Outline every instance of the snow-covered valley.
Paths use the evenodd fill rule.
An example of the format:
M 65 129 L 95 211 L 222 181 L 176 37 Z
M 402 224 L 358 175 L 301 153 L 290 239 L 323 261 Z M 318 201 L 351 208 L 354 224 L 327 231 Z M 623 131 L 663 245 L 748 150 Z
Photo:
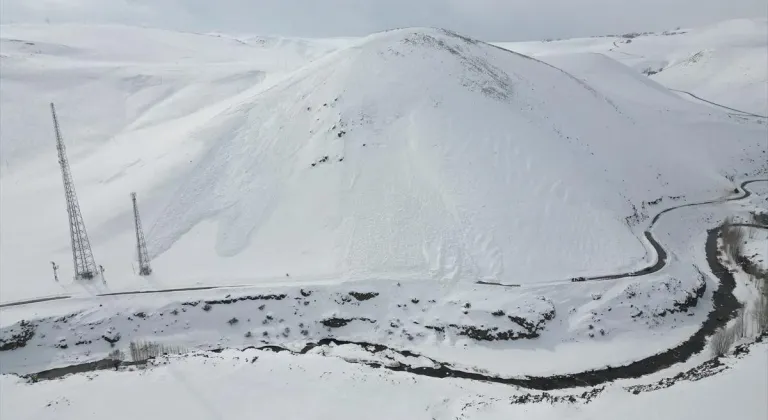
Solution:
M 726 218 L 757 225 L 768 207 L 767 82 L 766 21 L 749 20 L 669 33 L 542 42 L 486 44 L 446 30 L 414 28 L 389 31 L 358 39 L 309 39 L 198 34 L 113 25 L 0 25 L 0 261 L 0 418 L 74 418 L 89 410 L 107 410 L 116 386 L 147 380 L 174 399 L 195 398 L 204 382 L 221 393 L 198 400 L 207 408 L 194 414 L 170 413 L 172 418 L 237 418 L 260 404 L 294 405 L 268 391 L 246 399 L 248 407 L 228 403 L 227 395 L 245 386 L 264 390 L 277 382 L 301 399 L 317 396 L 308 406 L 261 411 L 269 418 L 321 418 L 358 416 L 364 408 L 386 418 L 510 418 L 533 406 L 533 418 L 614 418 L 651 401 L 669 409 L 680 390 L 634 394 L 625 387 L 667 379 L 709 362 L 708 339 L 745 305 L 750 311 L 760 294 L 753 278 L 727 257 L 719 227 Z M 94 257 L 105 269 L 104 280 L 74 280 L 62 187 L 47 103 L 55 101 Z M 765 344 L 749 344 L 759 333 L 752 331 L 739 341 L 749 353 L 725 357 L 726 371 L 679 387 L 693 390 L 689 401 L 700 401 L 727 382 L 751 380 L 741 418 L 762 418 L 754 397 L 768 385 L 753 374 L 764 370 Z M 99 363 L 145 340 L 190 352 L 153 367 L 129 367 L 31 384 L 16 376 Z M 137 275 L 133 216 L 128 193 L 137 191 L 154 274 Z M 597 394 L 571 402 L 508 403 L 538 390 L 562 388 L 561 395 Z M 744 253 L 759 268 L 768 258 L 765 229 L 757 227 L 745 242 Z M 103 386 L 103 406 L 91 405 L 78 395 Z M 316 392 L 322 386 L 351 390 L 344 397 Z M 399 386 L 403 405 L 385 404 Z M 53 280 L 50 261 L 60 263 L 59 282 Z M 648 66 L 663 70 L 643 75 Z

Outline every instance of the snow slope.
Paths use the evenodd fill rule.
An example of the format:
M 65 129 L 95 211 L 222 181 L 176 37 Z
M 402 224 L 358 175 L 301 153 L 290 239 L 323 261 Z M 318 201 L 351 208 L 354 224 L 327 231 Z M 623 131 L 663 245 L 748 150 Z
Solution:
M 694 333 L 712 306 L 709 302 L 714 285 L 687 269 L 674 274 L 641 281 L 631 279 L 583 284 L 562 284 L 521 289 L 484 285 L 469 285 L 447 288 L 420 281 L 394 283 L 377 281 L 327 286 L 238 288 L 171 294 L 118 296 L 51 302 L 30 307 L 3 308 L 2 314 L 1 345 L 25 328 L 24 324 L 33 325 L 34 335 L 21 349 L 0 352 L 0 373 L 28 374 L 52 368 L 103 359 L 116 348 L 126 350 L 131 341 L 149 340 L 192 349 L 239 348 L 256 345 L 278 345 L 296 350 L 328 337 L 387 345 L 395 349 L 405 349 L 470 370 L 481 369 L 501 376 L 569 374 L 606 366 L 621 366 L 657 353 L 660 348 L 674 347 Z M 117 343 L 108 343 L 103 337 L 119 337 Z M 583 354 L 574 362 L 573 354 Z
M 590 52 L 585 53 L 559 54 L 546 57 L 546 62 L 566 71 L 614 99 L 645 106 L 657 111 L 672 112 L 685 112 L 691 110 L 691 104 L 686 101 L 681 101 L 678 95 L 652 79 L 625 65 L 603 54 Z
M 764 419 L 768 414 L 765 402 L 768 386 L 764 373 L 768 370 L 768 350 L 764 344 L 753 346 L 750 353 L 741 359 L 726 359 L 727 371 L 695 381 L 683 380 L 669 388 L 634 395 L 617 384 L 610 384 L 589 402 L 579 399 L 574 402 L 560 402 L 515 403 L 525 392 L 512 387 L 457 379 L 436 379 L 346 363 L 342 360 L 314 355 L 297 356 L 252 350 L 197 355 L 171 360 L 146 370 L 113 372 L 107 371 L 30 384 L 14 376 L 0 375 L 0 416 L 9 419 L 31 418 L 64 420 L 97 417 L 110 417 L 116 420 L 140 418 L 231 419 L 254 414 L 271 419 L 387 419 L 398 418 L 434 420 L 465 418 L 478 419 L 621 419 L 702 420 L 732 418 L 747 420 Z M 130 398 L 126 398 L 126 389 L 130 389 Z
M 166 165 L 147 166 L 146 152 L 171 153 L 188 132 L 196 128 L 200 119 L 227 106 L 226 101 L 249 89 L 264 89 L 287 72 L 336 47 L 334 41 L 252 37 L 242 40 L 231 37 L 183 33 L 145 28 L 99 25 L 1 25 L 0 33 L 0 175 L 2 186 L 2 237 L 0 246 L 3 262 L 0 274 L 5 279 L 17 277 L 21 272 L 42 279 L 42 272 L 28 269 L 47 260 L 70 260 L 56 238 L 53 247 L 43 251 L 40 245 L 67 232 L 58 228 L 62 219 L 54 217 L 63 209 L 61 189 L 53 187 L 56 162 L 48 105 L 51 100 L 56 103 L 70 160 L 75 168 L 84 157 L 94 157 L 103 165 L 89 176 L 97 178 L 91 207 L 83 203 L 85 215 L 92 209 L 110 219 L 112 214 L 101 213 L 103 202 L 118 202 L 117 195 L 107 198 L 103 193 L 111 189 L 109 184 L 123 175 L 123 169 L 143 167 L 142 176 L 131 180 L 133 190 L 146 183 L 178 158 L 185 159 L 184 153 L 166 159 Z M 1 300 L 11 300 L 26 296 L 62 292 L 59 287 L 40 289 L 41 282 L 28 284 L 4 281 L 0 287 Z M 7 262 L 19 257 L 6 252 L 17 247 L 26 254 L 13 270 Z M 89 197 L 88 186 L 77 181 L 81 199 Z M 75 180 L 84 180 L 88 172 L 76 171 Z M 99 261 L 111 272 L 108 257 Z M 90 229 L 91 238 L 99 236 L 99 229 Z M 38 189 L 40 179 L 46 179 L 44 189 Z M 123 271 L 131 271 L 131 266 L 124 261 Z M 10 193 L 16 186 L 21 194 Z M 123 250 L 118 258 L 129 256 Z M 160 147 L 142 148 L 146 144 Z
M 561 40 L 546 42 L 496 43 L 502 47 L 554 63 L 559 54 L 598 53 L 603 54 L 632 68 L 638 72 L 653 72 L 650 78 L 669 88 L 690 92 L 704 99 L 744 111 L 768 116 L 768 24 L 768 20 L 763 19 L 742 19 L 727 21 L 705 27 L 656 33 Z
M 765 125 L 734 120 L 725 114 L 666 95 L 659 86 L 636 81 L 631 101 L 603 84 L 586 82 L 550 65 L 441 30 L 405 29 L 373 35 L 291 71 L 260 66 L 282 53 L 221 37 L 155 32 L 146 37 L 173 50 L 174 63 L 154 62 L 162 53 L 152 54 L 139 66 L 130 51 L 121 59 L 108 41 L 94 41 L 100 31 L 128 31 L 142 49 L 141 28 L 86 27 L 87 36 L 66 39 L 71 27 L 48 35 L 48 28 L 3 26 L 3 42 L 23 46 L 2 60 L 3 110 L 16 100 L 26 104 L 2 131 L 3 156 L 10 161 L 0 178 L 2 277 L 0 299 L 5 301 L 62 292 L 92 293 L 104 286 L 69 284 L 69 251 L 59 175 L 43 101 L 63 99 L 60 119 L 69 150 L 80 201 L 98 262 L 106 267 L 109 288 L 156 288 L 202 284 L 249 284 L 262 281 L 395 280 L 495 281 L 520 284 L 559 280 L 635 267 L 648 257 L 647 245 L 639 239 L 646 217 L 640 205 L 664 195 L 685 195 L 689 199 L 725 196 L 735 186 L 723 176 L 760 172 Z M 156 275 L 146 280 L 135 277 L 129 263 L 134 246 L 128 192 L 137 190 Z M 157 76 L 129 78 L 147 69 L 185 79 L 168 99 L 161 100 L 165 75 L 154 90 Z M 188 56 L 186 36 L 212 43 L 199 62 Z M 72 89 L 61 68 L 96 82 L 96 87 Z M 50 43 L 57 36 L 65 45 L 28 55 L 25 42 Z M 63 285 L 50 282 L 49 260 L 60 262 Z M 119 116 L 106 127 L 91 126 L 89 121 L 104 122 L 91 108 Z M 140 87 L 137 95 L 124 96 L 125 76 Z M 617 81 L 629 76 L 614 64 L 604 71 Z M 101 103 L 132 103 L 129 114 Z M 100 84 L 113 84 L 115 72 L 123 84 L 105 93 Z M 46 88 L 45 94 L 29 95 L 30 89 Z

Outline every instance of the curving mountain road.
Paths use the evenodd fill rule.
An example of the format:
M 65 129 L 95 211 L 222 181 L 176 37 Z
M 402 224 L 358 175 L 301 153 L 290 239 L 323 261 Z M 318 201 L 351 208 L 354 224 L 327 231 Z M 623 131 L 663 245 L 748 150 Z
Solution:
M 654 253 L 656 254 L 655 263 L 635 271 L 579 278 L 578 281 L 592 281 L 611 280 L 629 277 L 636 277 L 656 273 L 666 266 L 667 258 L 667 253 L 654 237 L 651 231 L 662 215 L 681 208 L 741 200 L 750 196 L 751 192 L 745 186 L 757 182 L 768 182 L 768 179 L 756 179 L 743 182 L 740 186 L 741 191 L 739 195 L 733 197 L 679 205 L 665 209 L 654 216 L 644 235 L 651 245 Z M 150 294 L 221 289 L 239 287 L 245 287 L 242 285 L 228 285 L 224 286 L 199 286 L 183 288 L 105 293 L 95 295 L 95 297 L 128 295 Z M 40 298 L 0 304 L 0 309 L 3 308 L 72 298 L 72 295 L 62 295 L 50 297 Z M 520 287 L 520 284 L 508 284 L 480 281 L 476 284 L 507 287 Z M 562 280 L 538 284 L 555 284 L 573 281 L 577 279 Z
M 690 96 L 700 101 L 705 102 L 718 107 L 731 111 L 750 116 L 764 119 L 768 119 L 768 117 L 762 115 L 756 114 L 749 112 L 740 110 L 733 108 L 717 103 L 708 100 L 700 97 L 690 92 L 676 89 L 669 88 L 669 90 L 676 92 L 685 94 Z
M 768 119 L 768 116 L 765 116 L 746 111 L 739 110 L 702 98 L 690 92 L 682 90 L 675 89 L 667 87 L 669 90 L 680 93 L 685 94 L 693 98 L 698 100 L 712 105 L 718 107 L 734 112 L 745 115 L 759 118 Z M 621 46 L 618 44 L 618 40 L 613 41 L 613 47 L 615 48 L 611 48 L 607 51 L 623 54 L 629 56 L 640 58 L 646 58 L 643 56 L 629 53 L 619 50 Z
M 584 277 L 576 279 L 555 281 L 536 284 L 553 284 L 564 283 L 570 281 L 592 281 L 613 280 L 622 278 L 642 276 L 655 273 L 659 271 L 665 267 L 667 263 L 667 253 L 653 235 L 652 230 L 661 217 L 663 215 L 675 210 L 688 207 L 721 203 L 731 201 L 736 201 L 744 199 L 748 197 L 752 194 L 746 187 L 750 184 L 757 182 L 768 182 L 768 179 L 756 179 L 743 182 L 740 186 L 741 191 L 738 195 L 728 198 L 711 200 L 699 202 L 683 204 L 665 209 L 654 216 L 648 228 L 644 233 L 645 238 L 649 241 L 655 254 L 655 262 L 641 269 L 633 271 L 613 274 Z M 520 284 L 506 284 L 490 282 L 478 281 L 477 284 L 511 287 L 520 287 Z

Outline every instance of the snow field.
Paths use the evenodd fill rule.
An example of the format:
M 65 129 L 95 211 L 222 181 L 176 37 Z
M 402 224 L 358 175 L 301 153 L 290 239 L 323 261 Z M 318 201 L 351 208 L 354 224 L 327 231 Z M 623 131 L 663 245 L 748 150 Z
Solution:
M 577 419 L 645 419 L 650 414 L 659 419 L 718 419 L 730 415 L 746 420 L 759 420 L 768 415 L 764 401 L 768 386 L 765 376 L 753 373 L 767 371 L 766 345 L 755 345 L 749 354 L 738 360 L 726 360 L 727 369 L 717 375 L 694 381 L 681 381 L 670 388 L 634 395 L 618 386 L 609 385 L 589 402 L 543 402 L 524 404 L 512 403 L 523 394 L 511 387 L 456 379 L 437 379 L 376 369 L 311 354 L 301 356 L 252 350 L 195 355 L 172 359 L 145 370 L 116 372 L 106 371 L 31 384 L 11 375 L 0 376 L 0 391 L 3 401 L 15 401 L 0 406 L 0 414 L 5 418 L 70 419 L 109 415 L 117 420 L 159 416 L 191 419 L 234 418 L 244 413 L 257 413 L 273 419 L 312 418 L 367 418 L 452 419 L 456 418 L 499 419 L 521 416 L 532 419 L 572 418 Z M 131 398 L 126 398 L 125 389 L 131 389 Z M 564 394 L 556 391 L 552 396 Z

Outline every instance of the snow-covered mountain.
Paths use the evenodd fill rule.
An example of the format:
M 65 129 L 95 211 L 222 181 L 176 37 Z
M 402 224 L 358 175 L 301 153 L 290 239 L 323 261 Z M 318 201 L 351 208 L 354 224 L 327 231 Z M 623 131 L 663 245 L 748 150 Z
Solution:
M 128 192 L 138 191 L 158 285 L 243 284 L 289 277 L 305 281 L 330 280 L 407 279 L 533 283 L 630 268 L 645 260 L 647 248 L 642 239 L 643 202 L 666 196 L 715 197 L 735 187 L 725 176 L 752 174 L 765 169 L 759 158 L 766 126 L 684 101 L 610 60 L 598 67 L 601 77 L 590 80 L 536 60 L 445 31 L 429 29 L 404 29 L 372 35 L 313 61 L 330 43 L 267 43 L 121 27 L 65 27 L 51 31 L 25 26 L 4 28 L 4 45 L 14 45 L 3 62 L 3 120 L 2 233 L 3 278 L 25 280 L 3 282 L 3 299 L 29 297 L 51 288 L 48 260 L 67 261 L 69 254 L 59 175 L 44 102 L 58 102 L 80 198 L 96 257 L 109 273 L 111 287 L 144 287 L 130 269 L 133 235 Z M 608 88 L 607 80 L 632 80 L 634 91 Z M 565 69 L 584 66 L 581 57 L 560 64 Z M 115 39 L 132 47 L 116 49 Z

